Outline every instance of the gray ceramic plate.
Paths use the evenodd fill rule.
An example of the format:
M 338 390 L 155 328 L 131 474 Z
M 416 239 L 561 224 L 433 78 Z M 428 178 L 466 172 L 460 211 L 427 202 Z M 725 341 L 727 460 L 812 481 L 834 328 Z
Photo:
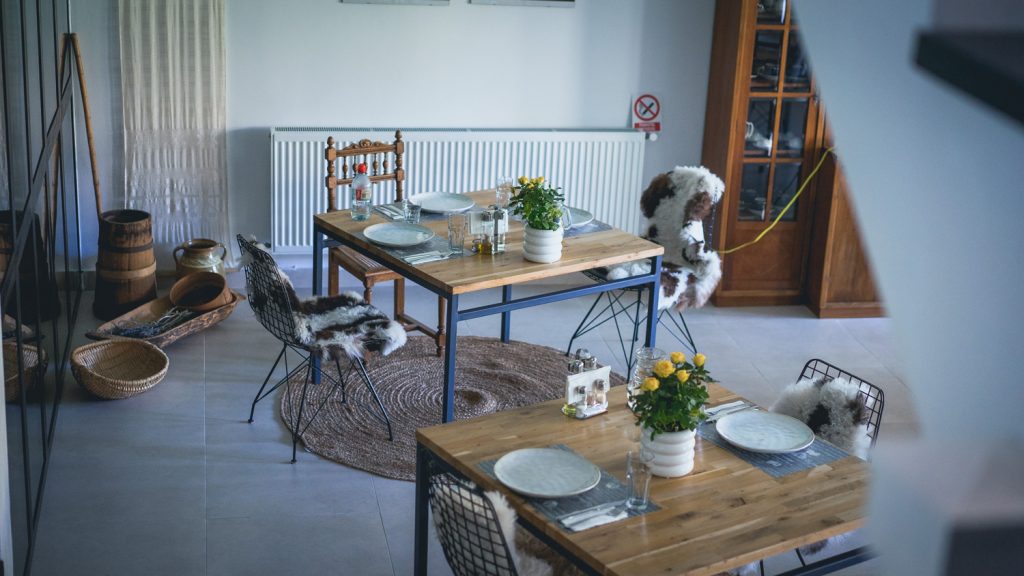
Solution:
M 368 227 L 363 231 L 363 235 L 370 241 L 376 244 L 388 247 L 408 247 L 424 243 L 434 237 L 434 232 L 423 226 L 408 223 L 394 222 L 374 224 Z
M 718 434 L 731 444 L 745 450 L 762 453 L 787 453 L 806 449 L 814 440 L 814 435 L 810 428 L 797 419 L 781 414 L 756 410 L 747 410 L 723 416 L 716 424 Z
M 431 192 L 408 196 L 408 202 L 419 205 L 423 211 L 437 213 L 449 213 L 462 212 L 471 209 L 475 204 L 472 199 L 464 195 L 439 192 Z
M 495 463 L 494 472 L 498 480 L 514 491 L 527 496 L 543 498 L 553 498 L 569 496 L 583 493 L 597 485 L 601 478 L 600 469 L 589 461 L 571 452 L 563 450 L 547 448 L 531 448 L 516 450 L 504 455 Z

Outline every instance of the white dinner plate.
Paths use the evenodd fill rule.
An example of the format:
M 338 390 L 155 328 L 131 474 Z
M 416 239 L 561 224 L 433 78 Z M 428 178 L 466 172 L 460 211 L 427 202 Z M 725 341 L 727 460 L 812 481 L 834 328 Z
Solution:
M 415 194 L 408 197 L 408 202 L 419 205 L 424 212 L 441 213 L 451 213 L 467 211 L 475 206 L 474 201 L 465 195 L 440 192 L 428 192 L 430 193 Z
M 589 211 L 573 207 L 566 207 L 570 214 L 573 228 L 579 227 L 588 224 L 594 220 L 594 215 Z
M 801 421 L 786 415 L 757 410 L 746 410 L 723 416 L 716 424 L 717 433 L 724 439 L 735 446 L 749 451 L 763 453 L 785 453 L 803 450 L 813 443 L 815 437 L 811 429 Z
M 583 493 L 597 485 L 601 478 L 601 473 L 597 466 L 576 454 L 564 450 L 547 448 L 529 448 L 512 451 L 501 457 L 495 464 L 494 471 L 496 478 L 510 489 L 526 496 L 545 498 L 564 497 Z
M 376 244 L 388 247 L 409 247 L 423 243 L 434 237 L 434 232 L 424 226 L 400 222 L 374 224 L 368 227 L 363 232 L 364 236 L 370 241 Z

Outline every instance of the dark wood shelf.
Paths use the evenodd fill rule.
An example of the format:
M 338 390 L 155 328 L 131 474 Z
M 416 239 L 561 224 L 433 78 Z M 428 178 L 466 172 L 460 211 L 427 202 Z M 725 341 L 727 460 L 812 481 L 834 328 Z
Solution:
M 952 85 L 1024 124 L 1024 32 L 1004 32 L 1000 31 L 968 32 L 943 31 L 921 33 L 918 41 L 916 61 L 919 66 Z

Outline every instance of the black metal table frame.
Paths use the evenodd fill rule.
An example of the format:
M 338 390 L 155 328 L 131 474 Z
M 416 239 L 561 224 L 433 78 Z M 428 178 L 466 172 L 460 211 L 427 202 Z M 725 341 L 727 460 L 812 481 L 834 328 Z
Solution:
M 414 576 L 427 576 L 428 549 L 427 545 L 429 506 L 428 486 L 430 477 L 437 473 L 449 473 L 466 480 L 464 475 L 435 454 L 427 447 L 417 441 L 416 458 L 416 469 L 414 535 Z M 792 569 L 777 576 L 822 576 L 872 559 L 874 555 L 865 545 L 821 560 Z M 600 574 L 595 569 L 587 564 L 539 528 L 519 517 L 518 523 L 559 554 L 571 560 L 576 567 L 586 574 Z
M 502 302 L 461 310 L 459 308 L 459 294 L 450 293 L 410 276 L 408 279 L 447 300 L 445 354 L 445 391 L 442 410 L 442 422 L 454 421 L 455 362 L 458 322 L 501 313 L 501 341 L 508 343 L 510 336 L 512 311 L 597 293 L 633 287 L 645 287 L 648 292 L 648 300 L 645 342 L 647 346 L 655 346 L 657 325 L 657 304 L 660 288 L 660 273 L 662 256 L 651 257 L 651 272 L 627 278 L 602 282 L 516 299 L 512 299 L 512 284 L 501 286 Z M 368 250 L 331 234 L 314 220 L 313 241 L 313 296 L 320 295 L 323 276 L 323 252 L 326 248 L 342 245 L 352 249 L 397 272 L 402 273 Z

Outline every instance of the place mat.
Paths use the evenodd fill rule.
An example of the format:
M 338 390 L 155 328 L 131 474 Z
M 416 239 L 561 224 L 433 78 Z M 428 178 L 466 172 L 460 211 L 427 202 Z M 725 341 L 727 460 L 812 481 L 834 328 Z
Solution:
M 449 252 L 449 244 L 447 236 L 436 235 L 426 242 L 408 247 L 388 247 L 377 245 L 377 247 L 387 252 L 398 259 L 403 259 L 409 256 L 434 251 L 445 253 Z M 453 259 L 472 254 L 467 251 L 460 255 L 455 255 L 449 257 Z M 361 238 L 366 239 L 365 235 L 361 232 L 357 233 Z
M 779 478 L 787 475 L 806 470 L 850 456 L 847 452 L 825 441 L 816 438 L 808 448 L 797 452 L 778 454 L 768 454 L 752 452 L 735 447 L 719 435 L 714 423 L 703 423 L 696 429 L 699 436 L 728 451 L 748 463 L 760 469 L 774 478 Z
M 377 246 L 399 259 L 427 252 L 437 251 L 443 253 L 447 253 L 449 249 L 447 235 L 438 234 L 426 242 L 408 247 L 391 247 Z M 608 230 L 613 228 L 609 225 L 596 219 L 585 225 L 572 228 L 564 232 L 564 237 L 573 237 L 585 234 Z M 448 218 L 445 214 L 422 212 L 420 221 L 439 221 Z M 467 248 L 461 255 L 457 254 L 447 257 L 453 259 L 476 255 Z M 477 206 L 466 212 L 475 212 L 483 210 L 482 207 Z M 401 203 L 387 204 L 397 209 L 401 209 Z M 366 241 L 365 235 L 361 232 L 357 234 Z
M 525 497 L 526 501 L 561 529 L 568 532 L 574 532 L 578 531 L 563 526 L 558 520 L 568 515 L 608 503 L 625 501 L 629 494 L 629 487 L 601 468 L 601 480 L 593 489 L 578 495 L 569 497 L 549 499 Z M 643 510 L 626 509 L 627 518 L 642 515 L 662 509 L 652 501 L 649 501 L 648 507 Z M 477 466 L 491 477 L 497 480 L 494 471 L 497 459 L 480 462 Z M 547 447 L 575 453 L 572 449 L 563 444 L 556 444 Z
M 584 234 L 602 231 L 611 230 L 612 226 L 603 222 L 599 221 L 595 219 L 585 225 L 571 228 L 564 233 L 564 237 L 575 237 Z

